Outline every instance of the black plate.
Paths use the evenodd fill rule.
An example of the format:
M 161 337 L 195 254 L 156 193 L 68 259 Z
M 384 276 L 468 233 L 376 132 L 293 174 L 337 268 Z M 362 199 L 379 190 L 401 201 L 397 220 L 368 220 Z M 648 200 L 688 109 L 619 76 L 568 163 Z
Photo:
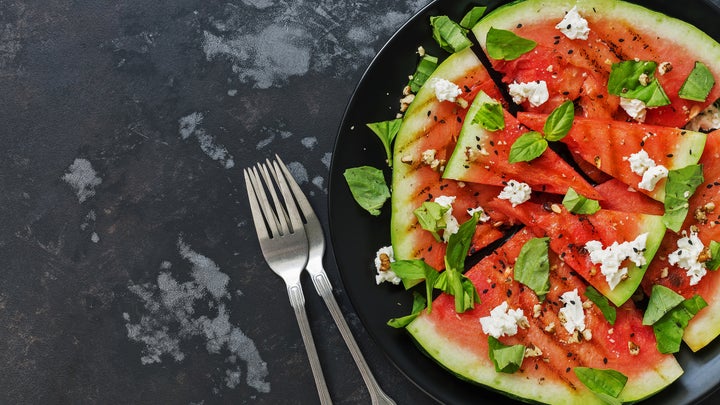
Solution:
M 330 230 L 335 257 L 346 290 L 361 320 L 372 337 L 402 373 L 430 396 L 444 403 L 488 403 L 507 404 L 515 402 L 502 395 L 456 378 L 422 353 L 404 330 L 396 330 L 385 325 L 388 319 L 409 314 L 411 305 L 411 295 L 398 286 L 375 284 L 373 259 L 377 249 L 390 244 L 389 218 L 389 201 L 378 218 L 371 216 L 354 202 L 343 177 L 344 169 L 364 165 L 386 168 L 385 153 L 378 139 L 365 127 L 365 123 L 392 119 L 398 110 L 401 90 L 417 63 L 416 47 L 423 45 L 431 55 L 448 55 L 439 49 L 432 39 L 428 21 L 430 16 L 443 15 L 459 20 L 478 1 L 454 0 L 437 0 L 427 6 L 401 28 L 378 53 L 361 80 L 349 104 L 336 141 L 331 168 L 329 191 L 329 212 Z M 667 389 L 652 398 L 653 404 L 693 404 L 714 392 L 720 380 L 720 341 L 716 341 L 698 353 L 691 353 L 685 346 L 677 357 L 685 371 L 684 375 Z M 720 10 L 715 0 L 699 1 L 651 0 L 637 2 L 645 6 L 692 23 L 716 39 L 720 39 Z M 484 4 L 492 8 L 504 1 L 489 1 Z

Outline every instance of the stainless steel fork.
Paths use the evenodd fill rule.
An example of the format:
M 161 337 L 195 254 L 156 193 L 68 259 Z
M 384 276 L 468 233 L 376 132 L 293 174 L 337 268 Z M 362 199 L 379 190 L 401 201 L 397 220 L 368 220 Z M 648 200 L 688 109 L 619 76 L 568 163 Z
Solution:
M 381 388 L 374 377 L 362 354 L 342 314 L 332 292 L 332 287 L 322 264 L 325 248 L 325 241 L 322 227 L 312 207 L 304 194 L 279 156 L 276 155 L 277 162 L 288 183 L 304 217 L 305 229 L 309 242 L 309 258 L 306 266 L 318 294 L 322 297 L 332 316 L 356 364 L 367 387 L 373 404 L 382 404 L 389 405 L 395 403 Z
M 263 255 L 271 269 L 285 281 L 290 302 L 294 310 L 308 356 L 321 404 L 332 404 L 331 400 L 321 367 L 304 306 L 305 302 L 300 282 L 300 276 L 308 260 L 308 241 L 301 218 L 285 179 L 277 164 L 267 163 L 267 165 L 260 164 L 255 168 L 243 170 L 253 219 Z M 277 185 L 283 198 L 283 203 L 278 199 L 273 180 Z M 266 187 L 273 199 L 274 211 L 265 192 Z M 261 175 L 265 185 L 261 181 Z

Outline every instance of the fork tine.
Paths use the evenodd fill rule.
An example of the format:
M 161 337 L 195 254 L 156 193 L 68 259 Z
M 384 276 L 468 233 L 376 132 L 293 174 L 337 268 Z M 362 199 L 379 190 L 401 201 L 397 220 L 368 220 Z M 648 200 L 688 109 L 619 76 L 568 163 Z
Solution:
M 307 198 L 302 190 L 297 183 L 280 157 L 276 154 L 276 160 L 279 167 L 283 172 L 288 184 L 292 191 L 303 215 L 306 219 L 310 214 L 314 215 L 314 211 L 311 206 Z
M 269 172 L 272 172 L 272 166 L 269 171 L 267 166 L 258 162 L 257 167 L 263 178 L 266 186 L 270 193 L 275 209 L 279 223 L 282 235 L 284 235 L 291 232 L 288 216 L 285 209 L 278 198 L 274 184 Z
M 253 220 L 259 240 L 264 240 L 269 239 L 268 229 L 264 220 L 254 187 L 247 169 L 243 169 L 247 192 Z
M 257 170 L 254 166 L 250 171 L 251 176 L 250 176 L 263 216 L 264 216 L 272 238 L 277 237 L 283 234 L 281 227 L 282 225 L 278 219 L 270 205 L 269 200 L 265 192 L 262 182 Z
M 288 185 L 288 181 L 276 162 L 270 162 L 268 159 L 267 163 L 271 167 L 275 179 L 278 184 L 286 206 L 288 214 L 294 230 L 298 230 L 303 228 L 303 222 L 297 207 L 293 194 L 290 190 Z

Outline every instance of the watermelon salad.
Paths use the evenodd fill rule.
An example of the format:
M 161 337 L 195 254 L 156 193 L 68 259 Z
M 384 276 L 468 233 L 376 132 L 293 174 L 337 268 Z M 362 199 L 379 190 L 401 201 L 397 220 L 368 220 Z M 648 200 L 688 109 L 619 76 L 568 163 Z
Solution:
M 419 47 L 419 63 L 403 92 L 399 114 L 388 121 L 367 123 L 385 147 L 388 168 L 355 167 L 344 173 L 354 198 L 371 216 L 391 207 L 391 246 L 379 247 L 375 258 L 377 288 L 404 288 L 413 292 L 413 313 L 388 321 L 388 327 L 405 328 L 421 351 L 458 377 L 524 401 L 547 403 L 619 403 L 639 401 L 661 391 L 684 372 L 674 356 L 683 343 L 696 352 L 720 335 L 720 143 L 720 84 L 720 44 L 692 25 L 628 2 L 617 0 L 521 0 L 495 8 L 475 7 L 457 22 L 449 16 L 431 17 L 433 37 L 448 56 L 428 55 Z M 386 172 L 391 171 L 391 185 L 384 182 Z

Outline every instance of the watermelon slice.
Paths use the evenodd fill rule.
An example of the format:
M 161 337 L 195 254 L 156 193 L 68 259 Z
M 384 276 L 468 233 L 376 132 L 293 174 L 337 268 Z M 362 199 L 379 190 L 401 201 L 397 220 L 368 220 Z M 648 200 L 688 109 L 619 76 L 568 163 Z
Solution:
M 677 249 L 677 242 L 683 235 L 668 231 L 660 247 L 656 258 L 650 265 L 642 284 L 644 290 L 649 295 L 653 285 L 660 284 L 688 298 L 699 293 L 709 305 L 692 318 L 682 338 L 693 351 L 703 348 L 720 334 L 720 271 L 709 271 L 696 285 L 692 285 L 686 270 L 668 262 L 668 255 Z M 720 241 L 720 182 L 720 167 L 717 163 L 720 158 L 720 130 L 708 134 L 706 147 L 700 162 L 704 168 L 704 175 L 706 180 L 689 200 L 689 213 L 682 228 L 685 232 L 690 232 L 691 228 L 696 230 L 698 237 L 706 247 L 713 241 Z
M 600 241 L 603 249 L 616 242 L 620 243 L 633 241 L 641 235 L 648 234 L 643 255 L 646 263 L 650 263 L 659 247 L 665 233 L 665 228 L 661 216 L 624 212 L 602 209 L 591 215 L 576 215 L 568 212 L 563 205 L 538 204 L 530 201 L 514 207 L 504 200 L 496 200 L 490 204 L 497 209 L 525 224 L 538 236 L 550 236 L 550 249 L 556 253 L 571 267 L 600 292 L 619 307 L 630 298 L 642 281 L 648 265 L 638 265 L 626 259 L 622 264 L 627 267 L 627 277 L 612 288 L 600 269 L 600 265 L 592 262 L 585 245 L 591 241 Z
M 633 188 L 616 179 L 611 179 L 595 187 L 598 192 L 603 196 L 603 200 L 599 201 L 601 207 L 605 209 L 634 213 L 640 213 L 660 216 L 664 214 L 664 206 L 659 202 L 650 198 L 644 194 L 638 192 Z
M 602 198 L 582 176 L 552 150 L 548 149 L 539 157 L 530 162 L 510 163 L 508 160 L 510 149 L 514 141 L 527 131 L 508 111 L 503 111 L 505 124 L 504 129 L 493 131 L 486 130 L 481 124 L 473 122 L 473 119 L 466 119 L 464 123 L 455 149 L 447 164 L 443 177 L 468 182 L 503 186 L 510 180 L 526 183 L 534 190 L 565 195 L 569 186 L 589 198 L 596 199 Z M 468 112 L 468 117 L 474 117 L 484 104 L 498 102 L 486 94 L 480 92 L 473 102 Z
M 399 260 L 421 258 L 436 269 L 443 269 L 444 263 L 445 243 L 437 241 L 431 233 L 421 228 L 413 211 L 424 203 L 440 196 L 454 196 L 453 214 L 461 224 L 470 217 L 466 209 L 481 207 L 500 192 L 497 187 L 461 183 L 450 179 L 441 179 L 442 167 L 455 146 L 455 140 L 461 129 L 467 110 L 456 103 L 438 100 L 433 89 L 426 84 L 418 92 L 405 114 L 402 125 L 395 139 L 393 160 L 391 237 L 395 258 Z M 461 98 L 470 100 L 481 90 L 499 97 L 499 91 L 474 52 L 469 49 L 452 55 L 439 65 L 426 83 L 430 83 L 435 77 L 451 81 L 464 90 Z M 493 219 L 478 226 L 472 249 L 476 250 L 503 236 L 495 225 L 507 221 L 504 217 L 485 211 Z M 428 163 L 426 151 L 432 151 L 432 161 Z
M 715 85 L 706 99 L 700 102 L 679 98 L 678 91 L 698 60 L 711 70 L 717 81 L 720 77 L 720 45 L 706 34 L 687 23 L 627 2 L 611 0 L 556 1 L 552 0 L 526 0 L 499 7 L 480 21 L 472 30 L 484 49 L 489 28 L 509 30 L 522 37 L 534 40 L 539 46 L 512 62 L 492 60 L 493 67 L 504 74 L 504 83 L 545 80 L 551 94 L 548 103 L 537 108 L 523 104 L 525 110 L 546 113 L 566 99 L 575 100 L 586 117 L 625 119 L 630 118 L 620 106 L 620 98 L 607 92 L 607 83 L 612 63 L 627 60 L 655 61 L 658 65 L 668 61 L 671 71 L 655 75 L 670 100 L 670 105 L 647 109 L 645 123 L 681 127 L 720 96 L 720 86 Z M 581 17 L 588 21 L 590 31 L 586 40 L 568 38 L 555 27 L 575 5 Z
M 563 328 L 558 313 L 563 304 L 558 299 L 564 292 L 577 289 L 584 302 L 585 283 L 554 254 L 550 253 L 550 281 L 552 288 L 542 303 L 533 291 L 513 280 L 513 266 L 521 247 L 534 235 L 526 230 L 521 230 L 502 246 L 466 273 L 476 286 L 482 301 L 474 309 L 461 314 L 455 313 L 453 296 L 441 295 L 433 303 L 431 312 L 425 311 L 406 328 L 426 353 L 459 377 L 488 387 L 525 401 L 560 404 L 602 404 L 602 400 L 583 385 L 572 370 L 578 366 L 617 370 L 628 377 L 628 381 L 619 398 L 622 402 L 639 400 L 655 393 L 667 386 L 683 373 L 673 356 L 660 354 L 655 348 L 655 338 L 651 327 L 642 326 L 642 313 L 629 302 L 617 309 L 617 320 L 613 326 L 608 323 L 597 306 L 593 305 L 584 310 L 586 327 L 592 335 L 576 340 Z M 530 357 L 527 352 L 520 369 L 513 374 L 497 373 L 488 355 L 488 339 L 481 326 L 479 319 L 488 315 L 491 310 L 503 302 L 508 303 L 510 308 L 523 310 L 530 327 L 519 329 L 518 334 L 499 338 L 505 345 L 520 344 L 534 348 Z M 640 347 L 639 351 L 630 354 L 629 347 Z
M 642 124 L 631 122 L 605 120 L 576 117 L 569 133 L 562 141 L 568 145 L 571 152 L 592 163 L 604 172 L 659 201 L 664 201 L 665 193 L 665 179 L 660 180 L 651 191 L 637 187 L 644 177 L 632 171 L 628 159 L 631 155 L 644 150 L 653 161 L 669 170 L 678 169 L 698 162 L 705 144 L 706 134 L 677 128 Z M 517 116 L 521 123 L 535 130 L 541 131 L 547 116 L 542 114 L 526 113 L 520 112 Z

